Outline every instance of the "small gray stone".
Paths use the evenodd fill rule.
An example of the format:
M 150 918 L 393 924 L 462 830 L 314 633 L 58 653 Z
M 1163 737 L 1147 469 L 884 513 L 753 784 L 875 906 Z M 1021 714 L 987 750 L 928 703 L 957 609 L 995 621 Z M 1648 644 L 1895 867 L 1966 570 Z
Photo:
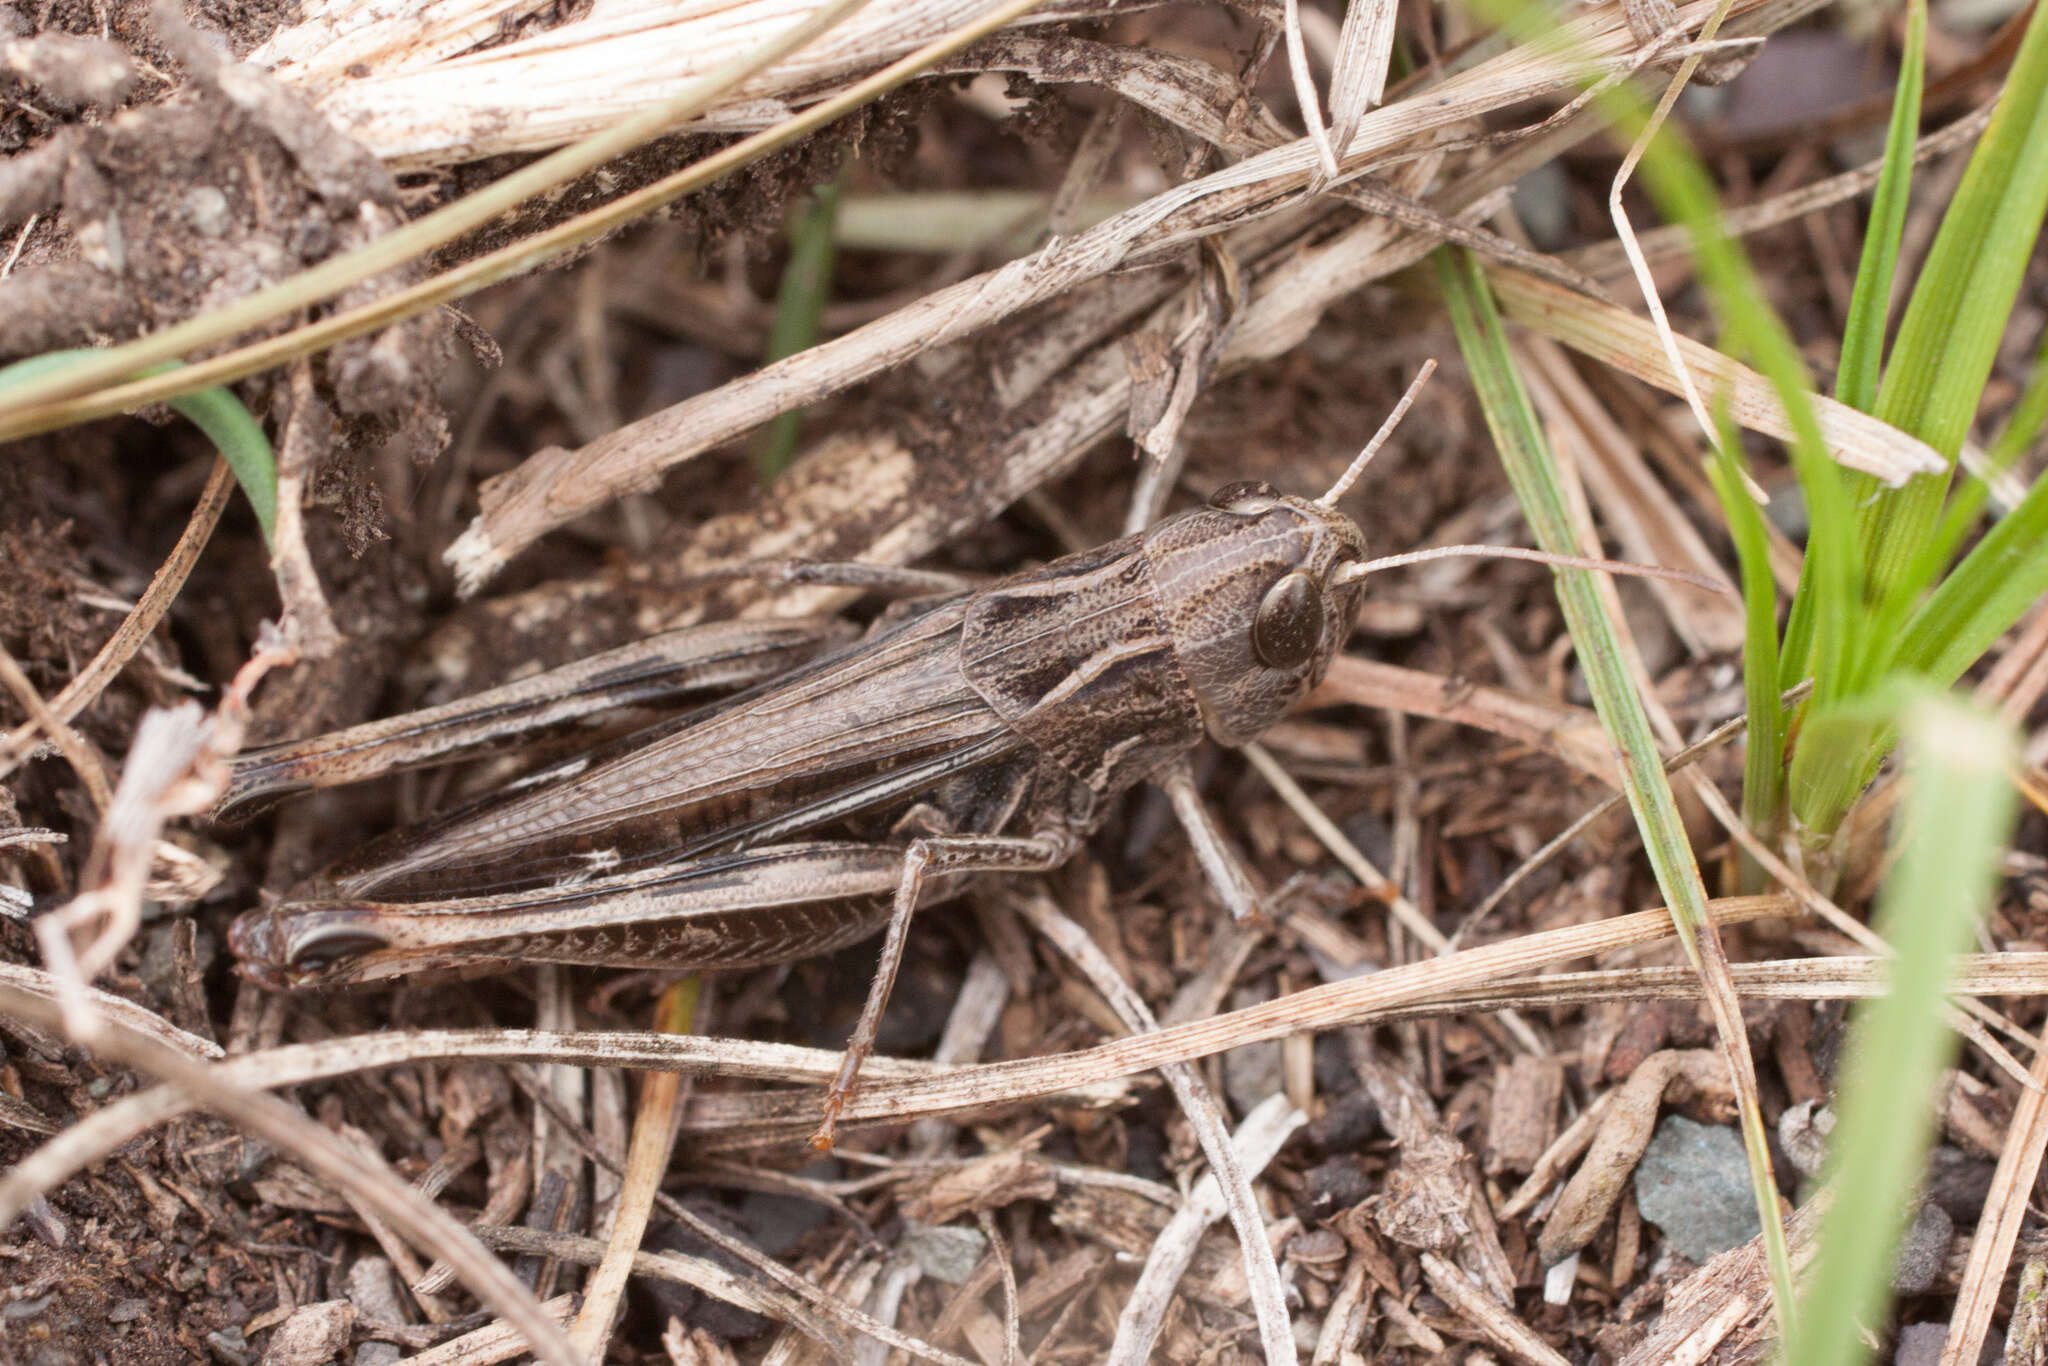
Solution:
M 397 1291 L 393 1265 L 388 1259 L 380 1256 L 363 1256 L 350 1266 L 347 1278 L 347 1297 L 360 1316 L 388 1323 L 402 1323 L 406 1321 L 406 1313 Z
M 1662 1120 L 1635 1173 L 1635 1189 L 1641 1214 L 1660 1229 L 1675 1250 L 1694 1262 L 1703 1262 L 1758 1235 L 1760 1228 L 1746 1157 L 1740 1138 L 1732 1127 L 1703 1125 L 1673 1114 Z
M 1895 1366 L 1935 1366 L 1941 1358 L 1948 1330 L 1945 1323 L 1931 1322 L 1908 1325 L 1900 1330 L 1895 1341 L 1892 1359 Z M 1999 1366 L 2004 1357 L 1993 1337 L 1987 1336 L 1978 1353 L 1978 1366 Z
M 1893 1266 L 1892 1287 L 1900 1295 L 1921 1294 L 1931 1288 L 1943 1269 L 1955 1231 L 1954 1221 L 1940 1206 L 1929 1201 L 1921 1203 L 1903 1237 Z
M 1826 1160 L 1828 1138 L 1836 1124 L 1833 1110 L 1808 1101 L 1787 1108 L 1781 1115 L 1777 1127 L 1777 1136 L 1780 1147 L 1795 1169 L 1804 1177 L 1818 1178 Z
M 1224 1052 L 1222 1064 L 1225 1093 L 1238 1114 L 1248 1113 L 1270 1097 L 1280 1093 L 1284 1086 L 1284 1053 L 1278 1040 L 1244 1045 Z M 1232 993 L 1232 1008 L 1241 1009 L 1262 1003 L 1270 994 L 1256 988 L 1244 988 Z
M 1516 184 L 1512 193 L 1512 209 L 1534 244 L 1540 251 L 1557 252 L 1572 244 L 1573 215 L 1570 180 L 1559 163 L 1549 162 L 1530 170 Z
M 247 1348 L 247 1343 L 239 1327 L 231 1326 L 226 1329 L 208 1333 L 205 1340 L 211 1355 L 228 1366 L 249 1366 L 253 1359 Z
M 959 1285 L 967 1281 L 986 1250 L 987 1238 L 977 1229 L 954 1225 L 932 1226 L 912 1224 L 906 1234 L 905 1247 L 915 1259 L 922 1273 L 946 1284 Z
M 321 1366 L 336 1359 L 348 1343 L 356 1316 L 355 1307 L 346 1300 L 330 1300 L 304 1305 L 294 1311 L 273 1333 L 263 1359 L 263 1366 Z
M 1903 1327 L 1896 1337 L 1892 1359 L 1895 1366 L 1935 1366 L 1941 1357 L 1947 1334 L 1947 1325 L 1939 1323 L 1920 1323 Z
M 200 186 L 189 190 L 183 195 L 182 204 L 185 216 L 196 232 L 208 237 L 221 237 L 229 226 L 229 203 L 224 193 L 213 186 Z
M 1226 1093 L 1233 1108 L 1239 1114 L 1248 1113 L 1273 1095 L 1279 1094 L 1284 1084 L 1284 1057 L 1281 1044 L 1275 1040 L 1244 1045 L 1226 1052 L 1223 1059 L 1223 1073 Z

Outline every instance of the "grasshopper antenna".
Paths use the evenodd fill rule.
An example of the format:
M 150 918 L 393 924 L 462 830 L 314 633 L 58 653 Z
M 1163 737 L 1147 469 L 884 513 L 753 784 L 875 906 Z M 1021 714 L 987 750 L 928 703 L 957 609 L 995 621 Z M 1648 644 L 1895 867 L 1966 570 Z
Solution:
M 1516 547 L 1477 545 L 1457 545 L 1392 555 L 1342 567 L 1332 576 L 1331 585 L 1355 582 L 1381 570 L 1451 558 L 1487 558 L 1519 560 L 1546 564 L 1559 568 L 1583 569 L 1618 575 L 1672 580 L 1717 593 L 1729 592 L 1727 585 L 1704 575 L 1667 567 L 1566 555 Z
M 1421 390 L 1437 369 L 1437 361 L 1430 357 L 1424 363 L 1400 400 L 1364 449 L 1351 463 L 1326 493 L 1314 500 L 1317 506 L 1331 509 L 1353 487 L 1368 465 L 1402 420 Z

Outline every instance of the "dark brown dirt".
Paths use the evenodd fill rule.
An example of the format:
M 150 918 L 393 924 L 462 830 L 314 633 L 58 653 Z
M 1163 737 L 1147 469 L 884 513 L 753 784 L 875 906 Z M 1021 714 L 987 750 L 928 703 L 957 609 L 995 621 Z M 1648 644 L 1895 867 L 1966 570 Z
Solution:
M 309 547 L 346 645 L 263 685 L 250 741 L 300 735 L 413 706 L 628 636 L 675 598 L 662 576 L 706 522 L 763 498 L 743 451 L 714 452 L 524 555 L 490 590 L 496 603 L 558 584 L 604 584 L 536 637 L 491 604 L 456 605 L 439 555 L 474 510 L 476 485 L 527 455 L 708 389 L 753 364 L 770 314 L 785 204 L 852 156 L 856 188 L 1052 185 L 1087 109 L 1068 92 L 1031 87 L 1027 138 L 932 90 L 908 94 L 559 269 L 467 300 L 464 323 L 492 347 L 461 346 L 446 314 L 385 344 L 348 347 L 316 365 L 317 393 L 337 414 L 308 507 Z M 362 241 L 365 199 L 391 220 L 504 169 L 477 166 L 410 196 L 282 95 L 248 109 L 223 97 L 199 40 L 154 26 L 143 3 L 19 2 L 0 28 L 99 37 L 146 63 L 108 108 L 48 104 L 46 88 L 0 77 L 0 229 L 40 217 L 0 295 L 0 360 L 138 334 L 216 306 Z M 69 1182 L 0 1239 L 0 1366 L 260 1361 L 290 1309 L 347 1295 L 377 1245 L 354 1214 L 281 1158 L 208 1119 L 184 1119 Z M 1187 493 L 1247 478 L 1302 492 L 1324 488 L 1428 355 L 1446 364 L 1356 501 L 1377 550 L 1412 548 L 1456 521 L 1470 538 L 1513 519 L 1450 334 L 1407 281 L 1340 302 L 1295 352 L 1211 387 L 1186 425 Z M 448 804 L 477 779 L 413 776 L 300 800 L 237 828 L 190 823 L 176 838 L 224 874 L 207 901 L 154 918 L 102 985 L 197 1033 L 242 1047 L 404 1026 L 534 1023 L 529 976 L 281 1002 L 234 977 L 223 942 L 229 919 L 372 835 Z M 184 424 L 122 420 L 26 442 L 0 461 L 0 642 L 43 696 L 55 695 L 106 639 L 176 539 L 210 457 Z M 1453 727 L 1353 709 L 1309 717 L 1288 739 L 1326 809 L 1384 867 L 1403 837 L 1412 898 L 1452 928 L 1528 853 L 1601 795 L 1549 756 Z M 1315 1040 L 1308 1055 L 1320 1111 L 1262 1183 L 1318 1314 L 1352 1256 L 1416 1319 L 1477 1360 L 1470 1332 L 1370 1218 L 1404 1155 L 1362 1075 L 1367 1054 L 1404 1072 L 1439 1110 L 1441 1130 L 1476 1157 L 1484 1148 L 1511 1056 L 1491 1019 L 1450 1018 Z M 354 1127 L 408 1180 L 469 1145 L 440 1201 L 463 1218 L 480 1211 L 532 1144 L 536 1104 L 503 1070 L 413 1066 L 300 1089 L 294 1099 L 331 1128 Z M 1570 699 L 1570 665 L 1545 571 L 1495 564 L 1445 591 L 1404 580 L 1380 588 L 1354 649 L 1447 678 Z M 990 950 L 1015 986 L 989 1054 L 1015 1058 L 1097 1043 L 1108 1034 L 1091 991 L 994 896 L 922 917 L 883 1034 L 885 1053 L 928 1055 L 975 953 Z M 1161 803 L 1132 799 L 1052 886 L 1157 1008 L 1207 964 L 1220 924 Z M 255 522 L 237 499 L 162 628 L 76 725 L 115 774 L 143 709 L 224 684 L 279 606 Z M 1024 1321 L 1040 1362 L 1098 1360 L 1162 1211 L 1128 1191 L 1063 1184 L 994 1210 L 1022 1284 L 1073 1282 Z M 1500 1234 L 1521 1318 L 1575 1361 L 1619 1354 L 1655 1316 L 1680 1268 L 1626 1213 L 1590 1245 L 1571 1308 L 1544 1307 L 1531 1223 L 1504 1219 Z M 758 1190 L 692 1140 L 671 1172 L 678 1198 L 809 1274 L 823 1276 L 872 1236 L 897 1243 L 921 1179 L 854 1192 L 839 1208 Z M 976 1122 L 965 1152 L 1013 1149 L 1174 1185 L 1201 1167 L 1188 1125 L 1163 1089 L 1147 1086 L 1122 1110 L 1025 1112 Z M 1308 871 L 1307 895 L 1382 965 L 1421 956 L 1234 756 L 1211 757 L 1204 789 L 1270 886 Z M 935 558 L 948 567 L 995 573 L 1115 536 L 1132 481 L 1128 443 L 1119 441 Z M 834 1047 L 857 1015 L 875 950 L 863 947 L 713 984 L 720 1032 Z M 1602 824 L 1498 911 L 1477 942 L 1594 919 L 1656 900 L 1629 829 Z M 66 762 L 45 753 L 0 782 L 0 828 L 48 827 L 70 842 L 29 854 L 0 848 L 0 874 L 47 910 L 76 889 L 99 819 Z M 1560 1010 L 1540 1019 L 1574 1107 L 1660 1050 L 1710 1041 L 1700 1010 L 1683 1004 Z M 906 371 L 808 412 L 812 437 L 891 424 L 918 451 L 974 449 L 996 421 L 974 378 L 942 386 Z M 1860 227 L 1847 207 L 1750 241 L 1794 333 L 1819 352 L 1839 324 L 1829 273 Z M 33 1032 L 0 1021 L 0 1093 L 60 1126 L 142 1083 Z M 1228 1231 L 1211 1233 L 1161 1336 L 1161 1361 L 1254 1360 Z M 1786 1004 L 1751 1021 L 1771 1120 L 1828 1078 L 1839 1013 Z M 752 1362 L 766 1349 L 765 1322 L 673 1289 L 636 1285 L 614 1358 L 655 1362 L 671 1315 Z M 1269 936 L 1238 975 L 1232 1005 L 1322 981 L 1331 965 L 1295 939 Z M 644 1029 L 656 982 L 576 971 L 566 993 L 590 1028 Z M 845 257 L 834 302 L 862 305 L 932 278 L 929 261 Z M 816 1168 L 796 1149 L 750 1155 L 751 1166 L 830 1179 L 868 1174 L 861 1155 L 903 1156 L 904 1135 L 880 1130 Z M 460 1287 L 442 1293 L 447 1324 L 359 1322 L 343 1360 L 381 1341 L 413 1350 L 473 1325 Z M 1673 648 L 1651 663 L 1675 710 L 1726 695 L 1733 661 L 1681 659 Z M 1605 240 L 1600 198 L 1613 164 L 1588 155 L 1566 186 L 1565 241 Z M 2002 943 L 2048 943 L 2038 865 L 2000 906 Z M 675 139 L 608 172 L 613 189 L 654 179 L 704 152 L 705 139 Z M 1939 1186 L 1968 1221 L 1988 1158 L 1954 1144 Z M 930 1277 L 909 1292 L 902 1325 L 923 1334 L 946 1315 L 956 1291 Z M 285 8 L 247 6 L 207 18 L 246 52 Z M 274 429 L 288 414 L 287 384 L 263 379 L 239 390 Z M 1427 1356 L 1376 1310 L 1368 1339 L 1388 1362 Z M 1242 58 L 1244 30 L 1219 17 L 1203 40 L 1220 65 Z M 39 962 L 26 928 L 0 915 L 0 960 Z M 0 1170 L 44 1141 L 0 1116 Z M 1730 157 L 1729 182 L 1754 192 L 1772 168 Z M 1761 936 L 1729 935 L 1731 957 L 1791 952 Z M 2039 860 L 2048 832 L 2038 814 L 2021 827 L 2020 855 Z M 1679 327 L 1709 337 L 1714 325 L 1681 288 Z M 1492 1167 L 1475 1179 L 1497 1205 L 1520 1173 Z M 1206 1068 L 1215 1089 L 1231 1096 L 1236 1057 Z M 649 1244 L 700 1250 L 663 1220 Z M 716 289 L 734 308 L 686 318 Z M 990 1281 L 976 1302 L 1000 1316 L 1003 1292 Z M 2010 1100 L 1983 1085 L 1994 1128 Z M 584 206 L 576 186 L 546 213 Z M 0 695 L 0 725 L 26 714 Z

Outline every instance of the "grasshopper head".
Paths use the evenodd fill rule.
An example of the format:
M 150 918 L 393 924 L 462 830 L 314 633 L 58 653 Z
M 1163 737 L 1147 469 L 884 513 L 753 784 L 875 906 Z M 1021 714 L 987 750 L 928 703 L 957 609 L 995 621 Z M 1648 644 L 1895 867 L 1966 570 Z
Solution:
M 229 943 L 245 975 L 268 990 L 291 991 L 368 980 L 360 965 L 365 958 L 388 947 L 387 939 L 373 928 L 374 915 L 364 910 L 341 907 L 323 907 L 291 913 L 262 909 L 245 912 L 229 927 Z
M 1366 558 L 1365 536 L 1354 522 L 1326 502 L 1281 494 L 1265 484 L 1241 483 L 1219 490 L 1205 507 L 1162 522 L 1146 535 L 1144 549 L 1178 658 L 1197 696 L 1208 731 L 1218 742 L 1236 746 L 1259 736 L 1319 683 L 1347 637 L 1364 581 L 1341 581 L 1336 571 Z

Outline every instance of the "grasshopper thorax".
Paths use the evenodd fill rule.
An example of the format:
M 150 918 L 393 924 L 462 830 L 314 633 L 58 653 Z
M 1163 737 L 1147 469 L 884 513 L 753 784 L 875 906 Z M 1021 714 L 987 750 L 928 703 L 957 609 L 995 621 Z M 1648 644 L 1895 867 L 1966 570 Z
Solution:
M 1179 662 L 1194 690 L 1208 733 L 1221 744 L 1238 745 L 1257 737 L 1300 701 L 1323 676 L 1348 635 L 1364 582 L 1335 582 L 1337 569 L 1366 559 L 1364 534 L 1350 518 L 1318 501 L 1282 494 L 1262 483 L 1240 483 L 1219 490 L 1205 507 L 1162 522 L 1144 536 L 1143 550 Z

